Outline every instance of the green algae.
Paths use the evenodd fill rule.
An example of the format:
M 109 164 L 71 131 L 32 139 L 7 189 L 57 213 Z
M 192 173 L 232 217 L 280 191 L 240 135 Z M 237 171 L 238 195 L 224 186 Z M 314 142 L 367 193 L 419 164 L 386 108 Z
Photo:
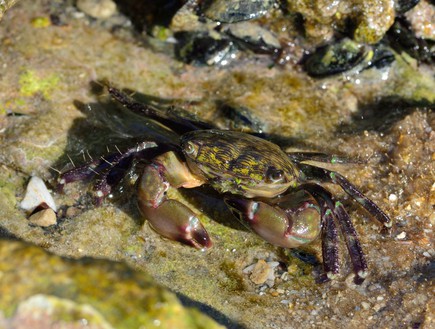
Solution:
M 404 52 L 399 55 L 396 55 L 397 74 L 400 76 L 392 90 L 392 95 L 399 95 L 412 103 L 435 104 L 435 80 L 433 77 L 432 73 L 426 71 L 419 72 L 417 70 L 418 62 Z
M 49 17 L 37 17 L 33 19 L 32 19 L 31 23 L 33 27 L 38 28 L 45 28 L 51 25 L 51 22 Z
M 43 94 L 44 98 L 49 99 L 52 92 L 57 86 L 60 80 L 59 76 L 53 73 L 45 77 L 41 77 L 35 70 L 28 69 L 21 73 L 19 79 L 20 89 L 20 93 L 24 96 L 28 97 L 33 96 L 38 93 Z

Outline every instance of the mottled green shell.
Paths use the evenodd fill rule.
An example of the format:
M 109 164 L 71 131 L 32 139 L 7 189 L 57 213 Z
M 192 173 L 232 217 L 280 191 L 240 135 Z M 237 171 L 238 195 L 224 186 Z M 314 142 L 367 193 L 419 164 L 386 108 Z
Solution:
M 218 191 L 242 195 L 246 197 L 272 197 L 284 192 L 291 186 L 295 186 L 298 175 L 298 171 L 285 153 L 276 145 L 263 139 L 244 133 L 231 131 L 213 130 L 192 131 L 182 136 L 181 145 L 189 166 L 194 173 L 203 177 Z M 284 179 L 277 182 L 271 181 L 268 175 L 271 169 L 283 171 Z

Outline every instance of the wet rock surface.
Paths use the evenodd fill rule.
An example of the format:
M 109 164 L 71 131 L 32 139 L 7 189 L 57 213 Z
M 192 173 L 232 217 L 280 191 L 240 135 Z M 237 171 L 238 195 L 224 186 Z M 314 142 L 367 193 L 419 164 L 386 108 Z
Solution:
M 104 20 L 87 17 L 72 2 L 36 1 L 18 3 L 4 15 L 0 23 L 0 46 L 3 64 L 0 68 L 0 283 L 2 287 L 0 325 L 6 328 L 37 300 L 59 305 L 62 310 L 74 309 L 83 318 L 89 316 L 101 326 L 119 327 L 130 317 L 119 311 L 131 305 L 138 317 L 149 315 L 141 302 L 142 286 L 148 285 L 176 306 L 178 314 L 190 314 L 166 288 L 176 293 L 183 304 L 200 310 L 229 328 L 335 327 L 339 328 L 406 327 L 432 328 L 435 305 L 433 301 L 435 170 L 434 70 L 430 60 L 422 61 L 406 52 L 393 51 L 394 60 L 387 65 L 363 70 L 349 70 L 319 79 L 309 77 L 298 63 L 305 50 L 313 52 L 320 44 L 316 41 L 309 43 L 297 35 L 286 55 L 292 59 L 279 66 L 275 56 L 243 51 L 237 64 L 225 66 L 193 66 L 176 59 L 165 40 L 173 41 L 170 28 L 149 28 L 153 37 L 139 36 L 130 29 L 129 20 L 119 12 Z M 139 215 L 133 195 L 125 192 L 97 207 L 93 206 L 86 183 L 66 186 L 64 193 L 52 194 L 59 208 L 57 224 L 45 228 L 30 224 L 26 213 L 19 208 L 30 176 L 41 177 L 54 188 L 56 171 L 71 166 L 71 160 L 77 165 L 123 146 L 126 126 L 119 119 L 120 113 L 97 82 L 104 79 L 135 92 L 138 96 L 178 106 L 201 119 L 219 123 L 223 127 L 233 126 L 222 114 L 220 103 L 231 104 L 243 122 L 262 130 L 287 150 L 310 150 L 339 154 L 359 161 L 332 167 L 343 174 L 381 207 L 394 221 L 392 232 L 386 236 L 368 214 L 355 205 L 337 187 L 329 186 L 345 204 L 354 222 L 369 263 L 369 276 L 361 287 L 352 283 L 351 266 L 344 249 L 341 276 L 329 283 L 319 284 L 321 248 L 319 241 L 296 252 L 272 246 L 261 240 L 233 219 L 218 195 L 203 188 L 178 195 L 197 211 L 213 239 L 215 247 L 203 252 L 163 239 L 153 232 Z M 270 30 L 282 42 L 284 19 L 267 23 L 280 10 L 274 6 L 269 13 L 258 17 L 262 27 Z M 115 281 L 120 293 L 114 304 L 103 305 L 105 289 Z M 328 26 L 338 16 L 318 17 L 326 22 L 306 20 L 306 24 Z M 374 38 L 384 35 L 391 22 L 380 22 Z M 68 271 L 75 273 L 61 288 L 51 283 L 61 282 Z M 330 40 L 330 28 L 311 39 Z M 157 127 L 151 124 L 136 129 L 149 133 Z M 94 287 L 85 295 L 75 293 L 88 287 L 92 280 Z M 298 9 L 294 12 L 311 16 L 316 11 Z M 47 254 L 44 250 L 61 256 L 83 260 L 74 261 Z M 209 24 L 199 21 L 201 31 L 209 31 Z M 121 261 L 140 272 L 110 261 Z M 137 291 L 125 299 L 128 288 Z M 32 247 L 13 240 L 21 240 L 39 247 Z M 90 305 L 90 311 L 83 311 L 84 305 Z M 34 271 L 42 266 L 43 274 Z M 286 37 L 298 34 L 292 30 Z
M 223 328 L 196 310 L 184 308 L 175 295 L 157 284 L 145 273 L 132 270 L 123 264 L 108 261 L 92 259 L 73 261 L 49 254 L 38 247 L 14 241 L 0 240 L 0 270 L 2 274 L 0 284 L 2 293 L 0 297 L 0 328 L 82 328 L 83 326 L 93 328 L 137 328 L 141 327 L 184 328 Z

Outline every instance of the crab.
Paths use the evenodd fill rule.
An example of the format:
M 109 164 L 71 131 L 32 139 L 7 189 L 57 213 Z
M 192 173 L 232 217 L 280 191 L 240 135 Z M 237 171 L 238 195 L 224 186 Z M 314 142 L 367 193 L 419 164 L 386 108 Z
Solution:
M 338 230 L 342 232 L 352 264 L 355 284 L 362 284 L 368 273 L 367 263 L 358 236 L 346 209 L 321 183 L 327 182 L 337 184 L 386 228 L 392 227 L 392 221 L 379 207 L 339 173 L 310 164 L 314 162 L 328 162 L 338 158 L 320 153 L 301 152 L 287 153 L 274 143 L 253 134 L 218 129 L 209 123 L 184 117 L 173 111 L 165 111 L 155 107 L 137 102 L 116 88 L 109 86 L 108 91 L 114 99 L 132 112 L 171 126 L 179 135 L 179 140 L 158 144 L 152 141 L 141 142 L 123 152 L 119 152 L 65 172 L 60 175 L 59 188 L 63 188 L 65 184 L 97 176 L 94 188 L 97 205 L 112 192 L 112 188 L 118 184 L 133 162 L 143 162 L 142 171 L 137 182 L 137 202 L 140 212 L 154 230 L 164 237 L 201 249 L 212 247 L 212 240 L 195 212 L 182 202 L 168 197 L 168 188 L 193 188 L 208 184 L 223 196 L 223 200 L 233 214 L 267 242 L 285 248 L 296 248 L 314 241 L 320 236 L 322 240 L 323 271 L 320 276 L 320 281 L 325 282 L 335 278 L 340 272 L 338 249 Z

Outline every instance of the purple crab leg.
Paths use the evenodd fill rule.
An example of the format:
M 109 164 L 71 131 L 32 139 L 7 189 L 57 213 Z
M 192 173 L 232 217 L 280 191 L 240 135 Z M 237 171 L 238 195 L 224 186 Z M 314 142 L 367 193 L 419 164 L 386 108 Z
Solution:
M 65 172 L 60 175 L 59 182 L 56 189 L 61 192 L 66 184 L 77 181 L 90 179 L 97 175 L 100 177 L 95 184 L 94 187 L 96 198 L 95 202 L 97 205 L 101 205 L 103 198 L 111 193 L 111 186 L 116 185 L 123 176 L 114 172 L 119 169 L 118 166 L 120 162 L 127 159 L 132 156 L 138 156 L 145 150 L 157 147 L 157 145 L 153 142 L 142 142 L 122 153 L 111 154 L 105 157 L 103 157 L 81 166 Z M 109 179 L 113 181 L 109 183 Z
M 303 172 L 308 175 L 313 175 L 308 179 L 317 179 L 323 181 L 328 181 L 338 185 L 349 195 L 371 214 L 374 217 L 387 228 L 391 228 L 392 222 L 390 218 L 370 199 L 357 189 L 358 188 L 351 183 L 343 176 L 339 173 L 322 168 L 306 164 L 299 165 Z
M 302 187 L 315 197 L 320 198 L 326 202 L 327 207 L 331 209 L 340 226 L 341 231 L 347 247 L 352 263 L 355 275 L 354 282 L 356 284 L 361 284 L 367 275 L 367 263 L 355 229 L 348 214 L 340 201 L 334 201 L 334 200 L 330 192 L 321 186 L 316 184 L 304 184 Z
M 65 185 L 77 181 L 86 180 L 90 179 L 109 166 L 109 164 L 99 159 L 83 165 L 72 169 L 65 172 L 60 175 L 59 180 L 57 187 L 58 192 L 62 192 Z
M 155 148 L 157 145 L 153 142 L 143 142 L 133 147 L 128 149 L 124 152 L 115 154 L 110 157 L 110 160 L 103 158 L 100 160 L 106 162 L 109 166 L 106 170 L 102 171 L 100 176 L 94 186 L 95 196 L 95 205 L 100 206 L 103 200 L 106 196 L 110 194 L 112 186 L 116 185 L 121 180 L 124 175 L 114 171 L 120 171 L 119 164 L 123 161 L 127 161 L 127 163 L 122 169 L 122 173 L 130 166 L 132 162 L 134 157 L 138 157 L 142 151 L 152 148 Z M 109 184 L 109 179 L 112 181 Z
M 343 206 L 340 201 L 336 201 L 335 204 L 334 212 L 338 220 L 342 232 L 345 239 L 348 250 L 353 264 L 353 268 L 355 273 L 354 283 L 359 285 L 363 283 L 367 275 L 367 263 L 360 243 L 358 238 L 357 233 L 351 221 L 350 217 Z
M 381 223 L 387 228 L 391 228 L 392 222 L 390 218 L 371 200 L 358 190 L 356 186 L 349 182 L 345 177 L 338 173 L 324 169 L 323 170 L 327 173 L 331 179 L 331 181 L 341 186 L 346 193 L 348 194 L 359 203 L 369 212 Z
M 340 268 L 339 264 L 338 247 L 338 234 L 334 219 L 332 210 L 325 205 L 321 205 L 322 213 L 322 247 L 323 267 L 324 271 L 323 278 L 321 275 L 321 281 L 325 282 L 330 280 L 334 278 L 339 272 Z

